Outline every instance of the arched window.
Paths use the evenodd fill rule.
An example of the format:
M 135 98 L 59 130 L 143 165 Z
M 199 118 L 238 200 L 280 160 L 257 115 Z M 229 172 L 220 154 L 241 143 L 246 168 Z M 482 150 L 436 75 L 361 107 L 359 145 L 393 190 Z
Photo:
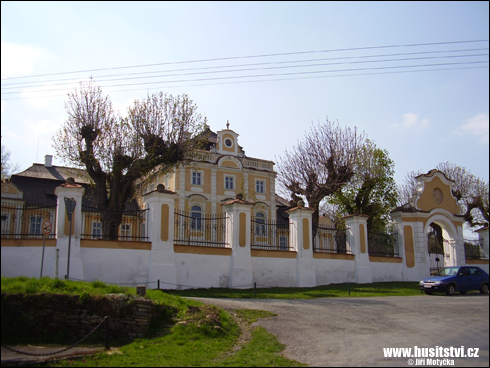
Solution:
M 192 206 L 191 211 L 191 229 L 195 230 L 199 230 L 202 229 L 202 223 L 201 219 L 202 215 L 202 211 L 201 207 L 197 206 Z
M 265 215 L 261 212 L 258 212 L 255 217 L 256 226 L 255 230 L 255 234 L 258 235 L 266 235 Z

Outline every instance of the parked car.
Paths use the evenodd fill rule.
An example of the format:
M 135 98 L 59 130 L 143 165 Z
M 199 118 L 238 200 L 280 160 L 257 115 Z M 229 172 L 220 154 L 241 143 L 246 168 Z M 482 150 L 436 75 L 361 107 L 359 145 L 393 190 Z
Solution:
M 441 270 L 435 275 L 420 281 L 419 288 L 429 295 L 436 291 L 444 292 L 448 295 L 454 295 L 456 291 L 460 292 L 462 294 L 466 294 L 467 291 L 474 290 L 478 290 L 483 294 L 489 293 L 489 276 L 485 271 L 478 267 L 466 266 L 460 267 L 446 267 Z

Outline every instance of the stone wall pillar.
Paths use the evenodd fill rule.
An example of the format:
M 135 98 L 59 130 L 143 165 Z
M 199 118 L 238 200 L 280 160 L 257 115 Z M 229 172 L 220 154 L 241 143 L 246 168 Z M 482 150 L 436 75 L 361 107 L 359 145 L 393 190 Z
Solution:
M 364 215 L 349 215 L 344 218 L 347 228 L 347 243 L 355 257 L 355 283 L 372 283 L 373 279 L 371 266 L 369 258 L 367 228 L 367 220 L 368 216 Z
M 156 288 L 158 280 L 160 281 L 160 287 L 166 289 L 173 289 L 177 288 L 177 272 L 175 262 L 175 254 L 173 245 L 174 235 L 174 216 L 176 193 L 165 189 L 163 185 L 159 184 L 156 190 L 144 195 L 144 200 L 149 211 L 147 219 L 149 231 L 149 240 L 152 244 L 150 254 L 148 278 L 148 283 L 151 288 Z
M 313 209 L 300 206 L 287 211 L 290 219 L 290 246 L 297 251 L 296 287 L 311 287 L 316 286 L 316 275 L 313 257 L 312 219 Z
M 66 278 L 68 270 L 68 260 L 69 262 L 69 279 L 78 280 L 84 280 L 84 274 L 80 248 L 80 244 L 82 224 L 82 200 L 85 189 L 80 185 L 76 184 L 72 178 L 68 178 L 66 183 L 59 186 L 54 190 L 57 197 L 56 232 L 57 236 L 56 249 L 59 254 L 58 264 L 55 267 L 55 272 L 54 277 Z M 71 238 L 70 235 L 70 223 L 67 213 L 65 203 L 65 198 L 73 199 L 76 204 L 72 215 L 71 226 Z M 57 275 L 56 270 L 59 270 Z
M 223 204 L 227 216 L 226 231 L 226 235 L 227 243 L 231 245 L 232 251 L 232 255 L 230 258 L 230 266 L 228 287 L 233 288 L 253 285 L 253 276 L 251 252 L 251 236 L 250 232 L 251 224 L 251 211 L 252 203 L 244 200 L 238 196 L 238 198 Z
M 481 250 L 483 254 L 482 253 L 482 258 L 488 260 L 490 255 L 489 250 L 489 230 L 488 226 L 476 231 L 479 235 L 479 239 L 482 245 L 482 249 Z

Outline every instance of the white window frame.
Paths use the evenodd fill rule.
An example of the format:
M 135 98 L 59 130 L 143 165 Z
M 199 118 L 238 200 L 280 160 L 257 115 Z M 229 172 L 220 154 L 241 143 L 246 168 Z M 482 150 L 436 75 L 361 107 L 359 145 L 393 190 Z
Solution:
M 203 186 L 203 181 L 204 175 L 203 171 L 199 170 L 192 170 L 191 179 L 191 184 L 197 186 Z
M 256 179 L 256 183 L 255 187 L 257 195 L 258 194 L 265 194 L 266 190 L 266 184 L 265 180 L 261 179 Z
M 191 208 L 190 214 L 191 220 L 191 228 L 193 231 L 197 231 L 202 230 L 203 227 L 202 220 L 203 211 L 201 206 L 197 205 L 193 205 Z
M 122 222 L 120 226 L 120 236 L 122 239 L 129 240 L 125 238 L 130 238 L 131 236 L 131 223 L 126 222 Z
M 255 216 L 255 235 L 260 236 L 267 236 L 266 223 L 266 215 L 262 212 L 257 212 Z
M 224 178 L 224 189 L 227 190 L 235 190 L 235 176 L 233 175 L 225 175 Z M 229 187 L 229 183 L 231 183 L 231 187 Z
M 39 235 L 42 234 L 41 228 L 42 226 L 42 215 L 30 215 L 29 218 L 29 234 L 35 235 Z
M 91 238 L 94 239 L 102 239 L 102 222 L 97 220 L 92 220 L 91 227 Z

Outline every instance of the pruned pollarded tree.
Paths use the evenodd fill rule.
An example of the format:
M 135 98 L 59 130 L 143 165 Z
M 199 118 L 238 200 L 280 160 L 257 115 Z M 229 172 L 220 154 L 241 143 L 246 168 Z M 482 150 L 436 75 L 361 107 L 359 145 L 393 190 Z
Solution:
M 467 226 L 471 227 L 478 226 L 488 226 L 490 221 L 489 210 L 489 182 L 477 177 L 465 168 L 448 162 L 438 164 L 436 169 L 444 173 L 448 179 L 454 181 L 451 189 L 454 196 L 463 208 L 463 213 Z M 403 184 L 399 186 L 399 191 L 400 195 L 398 203 L 401 205 L 408 203 L 414 205 L 413 200 L 417 194 L 417 189 L 415 177 L 421 174 L 421 172 L 412 171 L 406 175 Z
M 356 128 L 342 127 L 336 122 L 331 122 L 327 119 L 325 123 L 312 126 L 309 132 L 306 132 L 304 139 L 297 144 L 291 151 L 286 151 L 283 157 L 279 158 L 277 166 L 278 178 L 279 183 L 291 193 L 292 205 L 296 205 L 299 198 L 305 198 L 309 207 L 316 210 L 313 215 L 313 236 L 315 236 L 318 226 L 320 204 L 323 199 L 336 193 L 351 179 L 354 174 L 355 163 L 358 150 L 364 143 L 365 139 L 364 133 L 359 134 Z
M 369 216 L 367 223 L 369 231 L 385 232 L 389 221 L 390 211 L 396 206 L 398 194 L 395 181 L 393 177 L 394 173 L 394 163 L 389 157 L 388 151 L 378 148 L 374 142 L 367 138 L 366 142 L 358 151 L 354 175 L 348 183 L 344 186 L 342 190 L 331 196 L 329 200 L 332 204 L 337 205 L 339 210 L 343 215 L 354 214 L 363 214 Z
M 102 211 L 101 216 L 103 238 L 116 240 L 126 202 L 132 198 L 135 192 L 135 183 L 159 165 L 170 168 L 186 159 L 200 142 L 198 138 L 207 119 L 198 113 L 196 105 L 185 95 L 175 97 L 161 93 L 150 95 L 144 100 L 136 100 L 133 106 L 129 108 L 127 116 L 123 117 L 114 112 L 109 96 L 103 94 L 101 87 L 96 85 L 91 81 L 80 83 L 80 88 L 69 94 L 65 106 L 68 117 L 54 138 L 53 145 L 59 157 L 70 164 L 85 168 L 93 181 L 97 206 Z

